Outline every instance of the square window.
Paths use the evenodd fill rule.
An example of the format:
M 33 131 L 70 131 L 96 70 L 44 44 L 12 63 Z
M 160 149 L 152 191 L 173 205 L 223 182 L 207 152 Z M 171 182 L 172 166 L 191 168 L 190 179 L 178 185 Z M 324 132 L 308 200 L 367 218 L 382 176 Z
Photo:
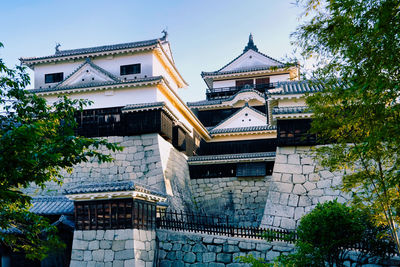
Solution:
M 45 74 L 45 83 L 52 83 L 61 82 L 63 79 L 63 72 L 59 73 L 57 73 Z

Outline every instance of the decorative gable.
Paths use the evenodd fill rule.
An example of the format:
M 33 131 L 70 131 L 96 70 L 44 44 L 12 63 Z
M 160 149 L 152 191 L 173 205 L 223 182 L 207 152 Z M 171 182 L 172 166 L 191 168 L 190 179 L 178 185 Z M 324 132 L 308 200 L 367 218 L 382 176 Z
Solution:
M 93 63 L 88 57 L 85 62 L 80 66 L 70 75 L 60 83 L 56 85 L 57 88 L 61 87 L 65 87 L 81 85 L 85 85 L 95 83 L 113 82 L 120 81 L 120 79 L 98 66 Z
M 260 53 L 253 50 L 248 50 L 228 65 L 221 69 L 219 72 L 227 71 L 231 71 L 245 69 L 261 68 L 281 65 L 283 64 L 273 59 L 261 54 Z
M 266 115 L 261 112 L 254 109 L 247 105 L 235 113 L 230 117 L 222 122 L 213 129 L 213 130 L 222 129 L 239 128 L 257 126 L 266 126 L 267 124 L 267 119 Z

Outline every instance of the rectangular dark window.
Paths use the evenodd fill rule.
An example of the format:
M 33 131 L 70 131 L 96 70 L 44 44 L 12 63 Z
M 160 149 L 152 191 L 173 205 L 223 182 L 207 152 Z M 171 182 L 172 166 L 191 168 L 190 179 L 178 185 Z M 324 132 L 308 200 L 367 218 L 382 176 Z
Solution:
M 57 73 L 45 74 L 45 83 L 52 83 L 59 82 L 63 80 L 63 72 L 59 73 Z
M 237 177 L 254 177 L 265 176 L 267 175 L 266 168 L 266 164 L 263 162 L 258 162 L 254 163 L 238 163 L 237 168 Z
M 141 64 L 133 64 L 129 65 L 124 65 L 120 66 L 120 75 L 124 75 L 137 74 L 141 72 Z

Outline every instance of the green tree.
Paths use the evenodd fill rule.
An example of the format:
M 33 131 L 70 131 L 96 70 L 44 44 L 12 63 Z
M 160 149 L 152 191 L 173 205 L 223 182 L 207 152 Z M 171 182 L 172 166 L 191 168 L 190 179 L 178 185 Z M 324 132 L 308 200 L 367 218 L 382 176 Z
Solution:
M 66 97 L 60 98 L 54 105 L 48 105 L 44 99 L 28 92 L 24 89 L 29 83 L 29 77 L 22 66 L 18 66 L 14 69 L 7 68 L 2 60 L 0 60 L 0 156 L 0 241 L 15 251 L 23 251 L 30 259 L 43 259 L 51 249 L 57 246 L 62 246 L 56 234 L 56 228 L 51 225 L 47 219 L 29 212 L 31 198 L 23 193 L 23 189 L 33 184 L 45 189 L 46 182 L 52 181 L 62 185 L 63 178 L 61 174 L 62 170 L 72 171 L 72 167 L 76 164 L 87 161 L 91 158 L 97 158 L 99 162 L 107 162 L 112 160 L 111 156 L 99 153 L 97 149 L 105 145 L 110 151 L 122 150 L 117 144 L 108 142 L 104 139 L 86 138 L 74 135 L 74 129 L 77 125 L 73 115 L 89 103 L 84 100 L 71 100 Z
M 360 264 L 363 260 L 368 263 L 368 259 L 374 257 L 385 257 L 388 252 L 393 254 L 394 250 L 394 244 L 381 239 L 377 239 L 376 236 L 385 230 L 374 227 L 369 219 L 369 214 L 362 210 L 349 207 L 344 204 L 339 203 L 335 200 L 318 205 L 308 214 L 301 218 L 297 231 L 298 238 L 295 244 L 295 252 L 288 255 L 281 255 L 272 263 L 266 263 L 261 259 L 256 259 L 252 256 L 240 257 L 242 262 L 250 263 L 254 266 L 294 266 L 298 267 L 319 266 L 343 266 L 345 260 L 351 248 L 358 244 L 363 244 L 368 251 L 359 252 L 359 258 Z
M 370 210 L 377 225 L 390 228 L 390 237 L 396 244 L 400 253 L 400 244 L 398 235 L 400 219 L 400 97 L 400 0 L 331 0 L 327 1 L 307 0 L 302 2 L 306 7 L 307 20 L 294 33 L 297 45 L 301 48 L 304 56 L 316 59 L 316 66 L 312 73 L 312 81 L 323 85 L 323 91 L 307 97 L 307 102 L 314 114 L 312 132 L 317 134 L 322 142 L 332 143 L 330 146 L 317 147 L 316 152 L 321 164 L 331 170 L 344 172 L 342 190 L 353 194 L 353 202 L 356 206 Z

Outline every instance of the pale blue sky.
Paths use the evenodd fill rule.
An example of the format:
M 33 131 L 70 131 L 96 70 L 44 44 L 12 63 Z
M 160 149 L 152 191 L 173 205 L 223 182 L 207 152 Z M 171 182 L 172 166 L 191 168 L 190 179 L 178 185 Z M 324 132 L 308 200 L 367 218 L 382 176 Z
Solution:
M 0 56 L 9 66 L 17 64 L 19 57 L 50 55 L 54 53 L 55 42 L 61 43 L 61 49 L 69 49 L 136 41 L 161 37 L 161 31 L 167 26 L 172 50 L 176 64 L 184 79 L 189 83 L 189 87 L 180 91 L 180 96 L 186 101 L 193 101 L 204 99 L 206 86 L 200 76 L 201 71 L 215 71 L 240 54 L 247 42 L 249 33 L 253 33 L 255 43 L 261 52 L 278 59 L 282 59 L 294 50 L 290 45 L 290 33 L 294 31 L 299 22 L 300 9 L 293 4 L 294 0 L 209 0 L 185 1 L 181 0 L 129 1 L 115 0 L 111 1 L 101 0 L 90 1 L 82 0 L 57 1 L 43 0 L 0 0 L 0 15 L 2 23 L 0 27 L 0 40 L 5 46 L 0 52 Z

